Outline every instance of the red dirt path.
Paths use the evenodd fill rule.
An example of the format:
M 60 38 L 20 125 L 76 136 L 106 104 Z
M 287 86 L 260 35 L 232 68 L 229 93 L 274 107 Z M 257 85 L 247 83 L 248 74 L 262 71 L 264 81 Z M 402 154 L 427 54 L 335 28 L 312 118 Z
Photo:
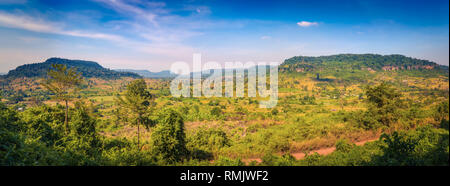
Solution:
M 311 153 L 315 153 L 316 152 L 321 155 L 327 155 L 335 151 L 337 149 L 334 147 L 330 147 L 328 148 L 324 148 L 311 151 Z M 364 143 L 375 141 L 379 139 L 378 137 L 376 138 L 360 141 L 353 144 L 360 146 L 366 144 Z M 245 163 L 248 164 L 253 161 L 255 161 L 259 163 L 260 163 L 263 161 L 259 158 L 247 158 L 249 159 L 245 159 L 241 160 Z M 292 153 L 291 155 L 297 159 L 297 160 L 302 159 L 305 157 L 305 153 L 301 152 L 296 152 L 298 153 Z

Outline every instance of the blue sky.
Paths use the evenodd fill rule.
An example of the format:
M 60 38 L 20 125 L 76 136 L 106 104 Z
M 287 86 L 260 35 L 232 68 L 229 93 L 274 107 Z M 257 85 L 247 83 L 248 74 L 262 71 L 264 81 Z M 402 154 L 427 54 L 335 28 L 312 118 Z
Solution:
M 433 61 L 445 65 L 449 65 L 449 1 L 437 1 L 397 0 L 393 1 L 369 0 L 278 1 L 258 0 L 194 0 L 172 1 L 116 0 L 91 0 L 87 1 L 73 0 L 58 1 L 54 0 L 0 0 L 0 72 L 4 72 L 26 63 L 39 62 L 53 56 L 74 59 L 93 60 L 108 68 L 123 68 L 144 69 L 155 71 L 169 69 L 171 63 L 178 61 L 192 62 L 192 53 L 201 53 L 203 62 L 214 61 L 222 63 L 230 61 L 281 62 L 287 58 L 298 55 L 317 56 L 344 53 L 362 53 L 399 54 Z

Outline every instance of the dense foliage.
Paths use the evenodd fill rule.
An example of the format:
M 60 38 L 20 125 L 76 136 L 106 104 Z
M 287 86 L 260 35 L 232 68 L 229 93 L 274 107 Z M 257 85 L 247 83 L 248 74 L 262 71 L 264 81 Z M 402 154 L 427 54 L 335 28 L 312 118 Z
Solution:
M 297 56 L 287 59 L 280 65 L 280 69 L 290 71 L 314 71 L 339 70 L 374 70 L 378 71 L 383 70 L 417 70 L 430 69 L 443 74 L 448 73 L 448 66 L 439 65 L 431 61 L 412 58 L 401 55 L 388 55 L 366 54 L 341 54 L 337 55 L 313 57 L 305 56 Z
M 152 108 L 154 105 L 153 98 L 155 97 L 147 90 L 147 86 L 144 80 L 139 79 L 133 81 L 127 85 L 127 89 L 123 98 L 120 94 L 116 99 L 117 104 L 123 109 L 127 109 L 127 114 L 123 117 L 129 117 L 128 121 L 131 121 L 131 125 L 137 126 L 137 131 L 138 149 L 140 149 L 140 126 L 142 125 L 147 128 L 151 128 L 154 123 L 150 117 L 153 111 Z
M 267 165 L 271 166 L 322 165 L 342 165 L 346 166 L 385 165 L 448 165 L 449 108 L 448 75 L 433 69 L 386 71 L 359 70 L 351 67 L 356 61 L 343 59 L 343 61 L 325 62 L 332 69 L 317 69 L 315 63 L 297 63 L 311 66 L 313 70 L 282 71 L 284 67 L 280 67 L 279 96 L 277 107 L 271 109 L 259 108 L 259 102 L 262 98 L 237 98 L 171 97 L 169 89 L 170 79 L 136 79 L 130 78 L 112 79 L 84 78 L 87 85 L 82 85 L 70 97 L 68 107 L 58 99 L 51 99 L 55 94 L 40 86 L 43 81 L 38 78 L 28 78 L 0 79 L 2 98 L 0 105 L 0 165 L 7 165 L 216 165 Z M 67 127 L 64 127 L 65 113 L 68 113 Z
M 151 136 L 153 151 L 159 159 L 169 163 L 173 163 L 181 160 L 186 157 L 187 153 L 186 146 L 186 142 L 184 128 L 184 122 L 182 117 L 175 111 L 171 109 L 167 109 L 160 112 L 159 121 L 157 126 Z
M 51 58 L 41 63 L 27 64 L 20 66 L 15 69 L 10 71 L 6 76 L 8 78 L 33 77 L 45 77 L 52 64 L 60 64 L 65 65 L 69 68 L 75 67 L 83 76 L 88 78 L 91 77 L 96 77 L 100 78 L 113 79 L 123 77 L 131 77 L 136 78 L 140 77 L 138 74 L 130 72 L 119 72 L 111 70 L 104 68 L 96 62 L 77 60 L 73 60 L 57 58 Z

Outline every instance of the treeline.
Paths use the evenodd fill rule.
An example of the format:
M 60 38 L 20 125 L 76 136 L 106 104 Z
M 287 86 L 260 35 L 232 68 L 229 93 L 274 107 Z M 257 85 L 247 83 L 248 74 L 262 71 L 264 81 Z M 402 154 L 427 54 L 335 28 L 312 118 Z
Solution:
M 124 92 L 117 95 L 114 104 L 120 106 L 115 112 L 113 121 L 118 123 L 123 122 L 135 126 L 136 134 L 132 139 L 120 138 L 110 138 L 100 134 L 98 128 L 101 122 L 98 111 L 93 107 L 75 99 L 82 80 L 80 74 L 73 69 L 60 64 L 54 64 L 43 84 L 53 94 L 52 98 L 66 104 L 54 106 L 43 105 L 31 107 L 21 112 L 0 102 L 0 165 L 245 165 L 240 159 L 230 158 L 225 154 L 234 148 L 256 151 L 259 146 L 271 150 L 262 159 L 262 163 L 254 162 L 250 165 L 448 165 L 449 149 L 448 115 L 449 111 L 448 99 L 435 106 L 430 113 L 434 122 L 424 119 L 419 121 L 422 112 L 414 102 L 404 98 L 398 90 L 386 83 L 367 87 L 365 94 L 367 109 L 359 111 L 339 112 L 335 116 L 348 125 L 366 131 L 401 129 L 408 129 L 409 131 L 394 130 L 383 135 L 378 141 L 359 147 L 342 140 L 335 144 L 337 151 L 328 156 L 310 154 L 301 160 L 295 160 L 289 153 L 289 141 L 294 137 L 311 135 L 314 131 L 297 124 L 285 129 L 286 137 L 269 132 L 255 134 L 255 140 L 247 138 L 239 144 L 234 141 L 221 129 L 200 127 L 188 135 L 185 130 L 184 121 L 188 118 L 189 108 L 177 106 L 172 108 L 167 105 L 158 110 L 155 105 L 155 95 L 151 93 L 144 80 L 140 79 L 130 82 Z M 215 101 L 211 101 L 207 104 L 212 107 L 210 115 L 219 118 L 224 115 L 222 105 Z M 298 102 L 313 105 L 317 104 L 314 97 L 304 96 Z M 150 138 L 141 142 L 141 130 L 150 131 Z M 274 116 L 282 114 L 283 110 L 273 109 L 269 115 Z M 321 136 L 334 131 L 315 130 Z M 236 111 L 242 113 L 248 112 L 241 108 Z M 284 156 L 275 156 L 280 152 L 284 153 Z M 200 113 L 198 108 L 193 107 L 196 113 Z M 75 105 L 70 107 L 69 101 Z M 251 126 L 247 130 L 251 132 Z
M 99 134 L 96 128 L 98 119 L 93 115 L 91 108 L 87 107 L 81 102 L 76 102 L 74 108 L 71 108 L 69 117 L 68 130 L 64 127 L 64 107 L 60 105 L 53 107 L 44 105 L 39 107 L 34 107 L 22 112 L 17 112 L 13 109 L 7 108 L 4 104 L 0 104 L 0 140 L 2 144 L 0 147 L 0 165 L 168 165 L 173 164 L 189 157 L 189 153 L 186 147 L 186 140 L 184 132 L 184 124 L 182 119 L 179 114 L 172 110 L 164 110 L 158 113 L 159 116 L 156 121 L 159 124 L 153 128 L 152 139 L 150 144 L 146 144 L 151 148 L 143 148 L 137 144 L 135 140 L 105 138 Z
M 15 69 L 10 71 L 5 77 L 8 78 L 33 77 L 39 77 L 43 78 L 47 76 L 47 71 L 50 69 L 52 64 L 60 64 L 65 65 L 70 68 L 76 68 L 78 72 L 80 72 L 84 77 L 89 78 L 94 77 L 108 79 L 115 79 L 123 77 L 127 77 L 140 78 L 138 74 L 130 72 L 119 72 L 104 68 L 96 62 L 77 60 L 73 60 L 57 58 L 51 58 L 42 63 L 27 64 L 20 66 Z
M 340 55 L 321 56 L 317 57 L 301 56 L 297 56 L 287 59 L 280 65 L 280 69 L 294 71 L 298 70 L 299 71 L 322 70 L 326 70 L 328 68 L 351 69 L 356 69 L 360 70 L 363 68 L 370 68 L 373 70 L 382 70 L 385 66 L 399 67 L 399 69 L 422 69 L 426 66 L 429 66 L 426 68 L 432 68 L 436 70 L 448 73 L 448 66 L 439 65 L 433 62 L 426 60 L 424 60 L 408 57 L 401 55 L 389 55 L 367 54 L 338 54 Z

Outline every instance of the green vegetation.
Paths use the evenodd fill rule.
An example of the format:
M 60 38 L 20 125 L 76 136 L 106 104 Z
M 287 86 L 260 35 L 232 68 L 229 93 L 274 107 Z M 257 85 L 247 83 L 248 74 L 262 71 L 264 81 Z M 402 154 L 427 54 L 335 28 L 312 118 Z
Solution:
M 364 111 L 357 113 L 356 122 L 361 128 L 368 129 L 375 129 L 381 127 L 389 128 L 393 123 L 396 123 L 401 116 L 401 109 L 405 107 L 404 101 L 401 98 L 401 94 L 399 93 L 393 88 L 384 82 L 379 85 L 372 87 L 368 87 L 366 93 L 368 104 L 369 102 L 367 111 Z
M 78 72 L 82 73 L 84 77 L 88 78 L 95 77 L 111 79 L 114 79 L 122 77 L 130 77 L 137 78 L 141 77 L 138 74 L 130 72 L 119 72 L 111 70 L 104 68 L 95 62 L 78 60 L 72 60 L 57 58 L 51 58 L 41 63 L 27 64 L 20 66 L 15 69 L 10 71 L 6 76 L 7 78 L 36 77 L 45 77 L 48 70 L 52 68 L 52 64 L 58 64 L 67 66 L 69 68 L 73 68 L 73 67 L 77 68 Z
M 81 74 L 77 73 L 75 68 L 66 69 L 68 67 L 60 64 L 54 64 L 51 66 L 55 69 L 49 69 L 48 76 L 46 80 L 43 84 L 44 87 L 54 94 L 55 99 L 62 101 L 64 101 L 65 105 L 65 120 L 64 124 L 66 132 L 68 132 L 68 110 L 69 108 L 68 103 L 72 98 L 74 93 L 78 87 L 83 82 Z
M 185 135 L 184 128 L 184 122 L 182 117 L 175 111 L 171 109 L 161 111 L 159 119 L 159 125 L 155 129 L 155 130 L 152 134 L 152 139 L 151 139 L 153 151 L 159 158 L 159 159 L 169 163 L 173 163 L 181 160 L 186 157 L 187 152 L 186 147 Z
M 396 166 L 448 165 L 449 149 L 449 110 L 448 73 L 443 73 L 444 67 L 436 66 L 432 69 L 424 66 L 434 65 L 424 61 L 396 56 L 362 55 L 338 55 L 325 57 L 299 57 L 287 60 L 280 68 L 278 105 L 271 109 L 259 108 L 259 98 L 231 98 L 227 97 L 213 98 L 175 98 L 169 95 L 169 79 L 100 78 L 88 77 L 77 68 L 77 74 L 73 69 L 62 66 L 48 77 L 50 81 L 36 77 L 32 78 L 0 78 L 2 99 L 0 105 L 0 165 L 7 165 L 218 165 L 321 166 Z M 70 90 L 60 92 L 45 88 L 42 83 L 68 82 L 70 78 L 77 79 L 56 90 Z M 382 70 L 387 65 L 405 65 L 404 69 L 394 70 Z M 297 69 L 299 64 L 311 67 L 311 70 Z M 84 75 L 83 84 L 78 83 L 79 78 L 76 74 Z M 407 69 L 409 65 L 424 65 L 416 69 Z M 356 66 L 364 63 L 368 65 L 379 64 L 379 69 L 374 66 Z M 50 99 L 58 95 L 64 99 Z
M 320 155 L 316 153 L 307 155 L 303 160 L 297 160 L 288 154 L 280 157 L 276 156 L 264 159 L 262 164 L 267 165 L 288 165 L 311 166 L 406 166 L 428 166 L 433 165 L 437 166 L 444 165 L 448 166 L 449 150 L 448 144 L 449 138 L 448 130 L 440 129 L 436 129 L 429 126 L 425 126 L 409 131 L 394 132 L 392 135 L 384 135 L 377 141 L 368 143 L 363 146 L 358 146 L 341 141 L 336 144 L 336 151 L 326 156 Z
M 435 69 L 446 70 L 448 73 L 448 67 L 439 65 L 430 61 L 417 59 L 408 57 L 401 55 L 388 55 L 366 54 L 338 54 L 340 55 L 322 56 L 318 57 L 298 56 L 287 59 L 281 66 L 289 65 L 288 69 L 295 70 L 291 68 L 297 67 L 301 67 L 306 69 L 306 71 L 315 69 L 320 68 L 325 68 L 329 70 L 334 69 L 344 69 L 348 67 L 353 70 L 365 68 L 370 68 L 374 70 L 381 70 L 385 67 L 400 67 L 398 68 L 389 68 L 389 70 L 398 69 L 402 70 L 419 69 L 425 69 L 426 66 L 428 66 L 432 69 L 437 68 Z
M 151 93 L 147 90 L 147 86 L 144 80 L 140 80 L 136 80 L 127 85 L 127 88 L 124 100 L 121 96 L 117 96 L 117 101 L 118 105 L 124 108 L 128 109 L 128 116 L 131 117 L 128 121 L 132 121 L 131 123 L 137 127 L 137 146 L 140 151 L 140 145 L 139 141 L 140 137 L 140 124 L 148 128 L 154 123 L 149 116 L 152 114 L 152 107 L 154 104 Z

